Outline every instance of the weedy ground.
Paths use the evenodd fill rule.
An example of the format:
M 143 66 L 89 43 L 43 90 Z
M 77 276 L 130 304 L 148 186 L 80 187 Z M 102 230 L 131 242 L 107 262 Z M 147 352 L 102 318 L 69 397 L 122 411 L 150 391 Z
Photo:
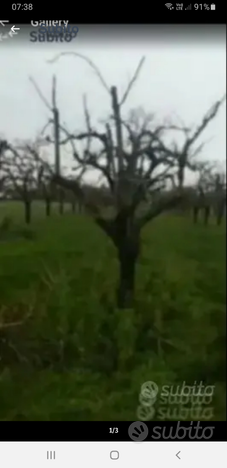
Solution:
M 43 206 L 36 203 L 33 221 L 30 228 L 25 228 L 23 222 L 23 207 L 20 203 L 0 202 L 0 221 L 7 215 L 14 221 L 0 237 L 0 420 L 137 420 L 140 388 L 144 382 L 155 381 L 158 386 L 200 382 L 216 386 L 211 405 L 213 409 L 212 420 L 225 420 L 225 311 L 226 307 L 225 276 L 226 247 L 225 238 L 225 227 L 194 225 L 189 217 L 175 216 L 163 216 L 150 223 L 143 232 L 143 248 L 137 270 L 135 310 L 122 311 L 116 310 L 114 292 L 118 275 L 118 267 L 115 250 L 111 243 L 89 218 L 83 215 L 74 215 L 69 212 L 61 216 L 56 213 L 49 219 L 45 219 Z

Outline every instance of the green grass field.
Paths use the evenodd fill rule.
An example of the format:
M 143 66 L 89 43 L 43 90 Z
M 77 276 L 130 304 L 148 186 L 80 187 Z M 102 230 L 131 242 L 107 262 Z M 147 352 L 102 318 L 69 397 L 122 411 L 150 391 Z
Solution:
M 92 220 L 83 215 L 73 215 L 69 212 L 61 217 L 56 211 L 51 218 L 45 219 L 43 205 L 37 204 L 34 211 L 34 218 L 30 228 L 35 234 L 28 239 L 18 236 L 0 237 L 0 420 L 137 420 L 140 388 L 144 382 L 153 381 L 159 385 L 178 385 L 185 381 L 193 386 L 194 381 L 216 386 L 212 401 L 208 406 L 213 408 L 208 419 L 215 420 L 225 420 L 225 311 L 226 307 L 225 276 L 225 227 L 193 225 L 190 219 L 177 216 L 163 216 L 148 225 L 143 234 L 143 248 L 137 271 L 136 305 L 134 310 L 120 311 L 115 308 L 115 287 L 118 276 L 118 266 L 114 247 Z M 6 215 L 12 217 L 16 229 L 23 225 L 23 206 L 19 203 L 0 203 L 0 221 Z M 155 406 L 156 414 L 152 419 L 158 419 L 159 406 Z M 184 419 L 192 420 L 191 414 Z

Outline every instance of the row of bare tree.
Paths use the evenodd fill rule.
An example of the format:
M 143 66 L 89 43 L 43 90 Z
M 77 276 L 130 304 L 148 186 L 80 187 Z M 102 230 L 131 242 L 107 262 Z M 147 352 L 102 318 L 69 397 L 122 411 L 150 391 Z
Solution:
M 56 77 L 53 78 L 52 106 L 44 98 L 36 83 L 32 80 L 40 96 L 51 113 L 51 117 L 41 134 L 44 135 L 49 124 L 53 126 L 53 139 L 46 134 L 42 141 L 54 144 L 55 152 L 54 167 L 45 162 L 40 153 L 39 144 L 27 144 L 19 149 L 5 141 L 1 143 L 1 158 L 2 184 L 5 184 L 5 191 L 12 184 L 23 199 L 26 207 L 26 217 L 28 221 L 32 195 L 37 194 L 37 189 L 45 200 L 47 215 L 49 212 L 50 198 L 63 196 L 67 193 L 72 193 L 75 200 L 92 216 L 95 222 L 112 241 L 116 248 L 120 269 L 117 293 L 117 303 L 119 308 L 133 307 L 135 283 L 135 270 L 141 246 L 141 230 L 146 224 L 165 211 L 174 209 L 184 202 L 186 196 L 185 183 L 185 169 L 200 173 L 199 190 L 195 205 L 200 208 L 205 206 L 201 201 L 206 189 L 204 183 L 207 166 L 197 160 L 203 144 L 195 148 L 195 144 L 211 120 L 215 118 L 225 97 L 217 101 L 205 115 L 194 129 L 168 122 L 161 125 L 155 124 L 154 115 L 148 115 L 141 110 L 133 111 L 127 118 L 123 117 L 122 108 L 138 76 L 144 62 L 142 58 L 123 96 L 119 97 L 116 85 L 109 87 L 93 62 L 80 54 L 71 53 L 75 56 L 83 59 L 92 67 L 107 92 L 110 103 L 110 116 L 103 125 L 103 131 L 99 132 L 92 125 L 86 99 L 83 99 L 86 130 L 82 132 L 72 133 L 61 123 L 60 114 L 56 100 Z M 89 169 L 100 174 L 98 181 L 104 181 L 100 199 L 106 198 L 113 209 L 104 214 L 99 200 L 87 190 L 83 180 Z M 61 148 L 69 143 L 76 166 L 77 176 L 64 176 L 60 162 Z M 181 145 L 176 141 L 166 144 L 168 132 L 180 132 L 184 137 L 184 141 Z M 216 173 L 215 189 L 209 188 L 211 194 L 219 187 L 224 183 Z M 195 220 L 198 214 L 197 208 L 195 208 Z M 53 61 L 58 60 L 58 55 Z
M 44 201 L 46 216 L 51 216 L 51 207 L 53 202 L 58 202 L 59 211 L 60 215 L 64 213 L 64 207 L 65 203 L 71 204 L 72 210 L 75 213 L 77 206 L 80 208 L 73 193 L 67 192 L 63 189 L 58 190 L 56 186 L 51 180 L 49 172 L 43 164 L 41 160 L 34 157 L 35 146 L 29 146 L 25 144 L 19 147 L 13 146 L 7 142 L 1 142 L 5 144 L 1 152 L 1 163 L 0 192 L 1 200 L 22 200 L 25 210 L 25 223 L 30 224 L 32 216 L 32 201 Z
M 1 200 L 20 200 L 24 203 L 25 211 L 25 222 L 29 224 L 31 222 L 32 206 L 32 202 L 36 200 L 44 201 L 46 216 L 51 216 L 51 207 L 53 202 L 58 202 L 59 213 L 63 215 L 65 203 L 71 204 L 72 212 L 81 212 L 83 208 L 82 201 L 70 190 L 66 190 L 63 188 L 58 189 L 50 176 L 50 172 L 44 164 L 37 148 L 30 146 L 23 145 L 19 148 L 10 146 L 7 142 L 2 141 L 1 160 L 1 183 L 0 190 Z M 193 210 L 194 223 L 197 222 L 199 213 L 202 212 L 202 216 L 206 225 L 211 214 L 215 215 L 217 220 L 217 224 L 220 224 L 224 215 L 226 203 L 226 187 L 225 174 L 213 172 L 215 165 L 199 164 L 197 168 L 199 176 L 196 186 L 190 187 L 182 187 L 183 199 L 179 206 L 182 211 L 187 213 L 189 210 Z M 114 202 L 111 192 L 108 187 L 104 186 L 98 187 L 94 185 L 83 184 L 83 192 L 86 193 L 86 198 L 95 201 L 95 204 L 100 207 L 110 207 L 114 208 Z M 160 190 L 145 193 L 144 200 L 144 206 L 157 200 L 157 195 L 160 200 L 164 192 Z M 167 192 L 169 197 L 172 192 L 173 188 Z
M 17 144 L 13 146 L 7 142 L 2 141 L 1 156 L 0 201 L 13 200 L 19 200 L 24 203 L 25 223 L 30 224 L 32 217 L 32 203 L 35 201 L 42 201 L 45 205 L 45 212 L 48 217 L 51 215 L 51 208 L 53 203 L 58 203 L 58 212 L 63 215 L 65 205 L 71 205 L 71 209 L 73 213 L 77 212 L 81 213 L 83 210 L 83 205 L 82 200 L 75 195 L 72 190 L 68 190 L 62 187 L 57 187 L 52 178 L 53 167 L 43 164 L 41 152 L 33 145 L 21 144 L 18 148 Z M 95 201 L 96 205 L 104 208 L 111 206 L 111 195 L 107 187 L 103 186 L 99 187 L 89 184 L 83 184 L 83 190 L 86 194 L 86 198 Z

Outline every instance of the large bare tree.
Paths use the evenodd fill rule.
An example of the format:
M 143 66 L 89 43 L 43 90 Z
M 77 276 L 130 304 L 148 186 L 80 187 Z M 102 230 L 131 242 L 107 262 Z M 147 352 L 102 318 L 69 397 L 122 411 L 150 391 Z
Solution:
M 194 131 L 183 127 L 176 126 L 171 123 L 163 125 L 155 125 L 152 116 L 142 115 L 142 122 L 137 113 L 131 114 L 128 119 L 122 117 L 122 108 L 138 76 L 144 61 L 142 58 L 123 96 L 119 98 L 116 86 L 108 86 L 97 67 L 87 58 L 75 53 L 70 54 L 84 59 L 93 69 L 107 91 L 110 101 L 110 118 L 106 121 L 102 132 L 97 131 L 92 124 L 86 100 L 84 97 L 84 111 L 86 127 L 86 132 L 70 133 L 66 127 L 61 125 L 58 110 L 58 123 L 55 117 L 49 121 L 55 125 L 55 135 L 59 135 L 59 130 L 65 134 L 65 138 L 58 142 L 58 148 L 56 162 L 56 171 L 52 179 L 60 186 L 72 190 L 83 203 L 96 222 L 112 241 L 116 248 L 120 269 L 117 293 L 117 303 L 119 308 L 128 308 L 133 306 L 135 286 L 135 270 L 140 251 L 141 240 L 140 236 L 142 228 L 150 221 L 162 213 L 177 206 L 183 196 L 184 172 L 186 167 L 195 168 L 191 161 L 192 156 L 198 155 L 202 145 L 197 148 L 193 147 L 208 124 L 216 115 L 224 99 L 217 101 L 203 118 L 201 122 Z M 65 144 L 69 142 L 72 146 L 73 155 L 77 164 L 77 169 L 81 169 L 84 173 L 91 168 L 101 174 L 107 185 L 113 201 L 114 213 L 110 218 L 103 215 L 97 204 L 87 199 L 81 181 L 72 181 L 62 176 L 58 166 L 60 144 Z M 180 146 L 175 142 L 171 144 L 166 143 L 166 134 L 169 130 L 184 131 L 185 139 L 184 143 Z M 171 190 L 171 197 L 168 191 L 168 180 L 173 181 L 176 177 L 175 190 Z M 78 149 L 78 142 L 86 142 L 84 149 Z M 65 54 L 61 54 L 52 60 L 57 60 L 60 56 Z
M 53 142 L 55 146 L 55 172 L 51 174 L 52 181 L 63 188 L 71 190 L 91 215 L 96 223 L 112 241 L 116 249 L 120 267 L 119 282 L 117 289 L 117 303 L 119 308 L 123 309 L 132 307 L 134 300 L 136 264 L 139 256 L 141 243 L 141 230 L 148 223 L 162 213 L 177 206 L 183 197 L 184 174 L 186 166 L 195 169 L 195 156 L 199 154 L 202 146 L 195 148 L 195 144 L 208 124 L 216 115 L 224 99 L 217 101 L 194 130 L 175 125 L 171 122 L 167 124 L 159 125 L 155 124 L 153 116 L 141 115 L 135 112 L 127 118 L 123 118 L 122 109 L 145 61 L 142 58 L 123 96 L 119 97 L 117 87 L 107 85 L 102 75 L 94 63 L 85 56 L 75 53 L 68 53 L 86 61 L 96 74 L 107 92 L 110 103 L 110 116 L 104 123 L 102 132 L 95 129 L 91 121 L 86 99 L 84 97 L 84 110 L 86 130 L 82 132 L 71 132 L 60 122 L 60 114 L 56 101 L 56 78 L 53 82 L 52 107 L 46 100 L 33 79 L 33 82 L 41 98 L 52 113 L 52 117 L 48 123 L 53 125 Z M 85 175 L 90 168 L 94 172 L 99 172 L 103 179 L 111 197 L 114 209 L 114 213 L 110 216 L 105 216 L 96 202 L 88 197 L 83 187 L 81 175 Z M 60 155 L 60 146 L 71 143 L 71 149 L 80 175 L 77 179 L 71 180 L 61 174 Z M 175 141 L 171 144 L 167 143 L 166 135 L 173 130 L 184 132 L 185 142 L 180 146 Z M 168 184 L 169 180 L 175 189 L 168 192 Z M 56 60 L 67 52 L 53 58 L 52 62 Z M 194 159 L 192 164 L 191 158 L 194 153 Z M 50 137 L 46 137 L 48 141 L 52 141 Z

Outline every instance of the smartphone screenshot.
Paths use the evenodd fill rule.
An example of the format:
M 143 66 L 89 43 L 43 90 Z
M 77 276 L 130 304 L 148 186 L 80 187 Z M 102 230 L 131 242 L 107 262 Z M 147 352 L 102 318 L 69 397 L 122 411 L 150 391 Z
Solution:
M 156 3 L 142 5 L 39 3 L 35 0 L 30 3 L 8 3 L 1 6 L 0 20 L 0 464 L 5 467 L 52 468 L 98 466 L 102 468 L 136 468 L 141 464 L 186 468 L 199 465 L 227 467 L 226 393 L 226 35 L 225 12 L 222 4 Z

